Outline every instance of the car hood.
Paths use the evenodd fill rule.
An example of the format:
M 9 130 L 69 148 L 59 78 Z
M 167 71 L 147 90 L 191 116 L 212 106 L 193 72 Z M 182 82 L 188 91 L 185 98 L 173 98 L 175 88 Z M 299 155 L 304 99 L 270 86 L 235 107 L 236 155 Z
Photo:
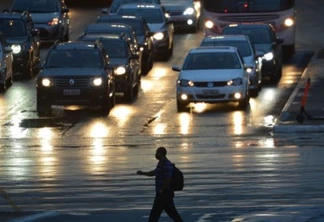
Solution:
M 57 18 L 59 17 L 59 13 L 57 12 L 54 12 L 50 13 L 31 13 L 31 17 L 32 17 L 34 23 L 36 24 L 43 23 L 47 23 L 53 19 L 53 18 Z
M 271 43 L 268 43 L 264 44 L 254 44 L 255 48 L 257 51 L 262 51 L 260 52 L 266 53 L 272 50 L 272 45 Z
M 25 37 L 6 37 L 6 39 L 7 43 L 12 44 L 22 44 L 28 39 Z
M 206 81 L 227 81 L 231 79 L 242 77 L 242 70 L 240 69 L 230 69 L 226 70 L 182 70 L 180 74 L 179 79 L 185 79 L 199 82 Z
M 88 68 L 84 67 L 72 68 L 61 67 L 63 68 L 47 68 L 41 71 L 41 72 L 39 75 L 39 77 L 49 76 L 62 77 L 67 77 L 71 76 L 75 77 L 86 76 L 95 76 L 102 75 L 106 73 L 103 69 L 99 68 Z
M 110 61 L 109 66 L 112 67 L 120 65 L 123 65 L 127 64 L 127 59 L 125 58 L 114 58 L 110 57 Z
M 165 24 L 163 23 L 148 23 L 148 25 L 151 31 L 156 32 L 160 31 L 165 28 Z
M 255 63 L 255 61 L 252 55 L 251 56 L 247 56 L 243 57 L 244 63 L 249 66 L 253 66 Z
M 143 44 L 144 43 L 145 37 L 142 35 L 137 35 L 138 42 L 141 44 Z

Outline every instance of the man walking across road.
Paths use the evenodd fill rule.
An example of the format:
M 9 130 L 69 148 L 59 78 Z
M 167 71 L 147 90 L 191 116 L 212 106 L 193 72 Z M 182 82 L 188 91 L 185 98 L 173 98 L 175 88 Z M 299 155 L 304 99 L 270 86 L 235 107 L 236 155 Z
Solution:
M 149 222 L 156 222 L 158 221 L 163 210 L 164 210 L 173 221 L 178 222 L 182 222 L 182 219 L 175 207 L 173 199 L 174 197 L 174 192 L 171 187 L 171 181 L 173 168 L 173 164 L 168 160 L 166 156 L 167 152 L 166 148 L 162 147 L 158 147 L 156 151 L 155 158 L 159 161 L 155 169 L 151 171 L 146 172 L 140 171 L 142 170 L 137 171 L 137 175 L 155 176 L 155 185 L 156 193 L 155 198 L 151 212 L 150 211 Z

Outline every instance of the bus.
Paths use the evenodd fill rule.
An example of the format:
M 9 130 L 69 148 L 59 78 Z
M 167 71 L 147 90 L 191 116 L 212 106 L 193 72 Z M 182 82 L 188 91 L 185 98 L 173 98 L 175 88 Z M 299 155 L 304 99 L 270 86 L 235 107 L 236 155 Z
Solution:
M 202 11 L 204 19 L 204 35 L 219 35 L 225 25 L 229 24 L 248 23 L 266 23 L 272 26 L 278 38 L 284 39 L 282 46 L 283 50 L 286 55 L 291 55 L 295 53 L 296 15 L 295 0 L 202 0 Z

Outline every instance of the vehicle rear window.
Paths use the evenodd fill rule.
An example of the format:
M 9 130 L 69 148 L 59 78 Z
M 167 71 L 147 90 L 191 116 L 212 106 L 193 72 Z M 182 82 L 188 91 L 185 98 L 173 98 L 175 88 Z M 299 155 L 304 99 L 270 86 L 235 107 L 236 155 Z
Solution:
M 251 56 L 252 52 L 250 47 L 248 43 L 249 42 L 243 41 L 232 41 L 228 40 L 230 41 L 203 41 L 201 45 L 202 46 L 231 46 L 236 47 L 239 51 L 241 55 L 242 56 L 244 57 Z
M 125 58 L 127 55 L 128 50 L 127 49 L 125 43 L 121 41 L 115 41 L 103 40 L 101 41 L 103 45 L 106 52 L 108 53 L 109 57 L 114 58 Z
M 161 10 L 157 8 L 150 8 L 140 9 L 142 8 L 136 9 L 126 9 L 122 8 L 120 9 L 119 9 L 117 14 L 122 15 L 123 15 L 142 16 L 146 21 L 148 23 L 163 23 L 163 15 Z
M 97 50 L 67 50 L 65 51 L 57 50 L 49 53 L 45 66 L 45 67 L 50 68 L 76 67 L 99 68 L 103 66 L 103 63 L 102 58 L 100 54 Z
M 98 23 L 120 23 L 130 25 L 135 31 L 137 35 L 143 35 L 144 33 L 144 28 L 140 21 L 136 20 L 126 19 L 110 19 L 100 18 L 95 22 Z
M 274 42 L 274 40 L 272 35 L 269 29 L 264 27 L 257 28 L 255 27 L 226 27 L 225 29 L 224 27 L 222 34 L 238 34 L 247 35 L 252 43 L 255 44 L 267 44 L 273 42 Z
M 31 13 L 44 13 L 57 12 L 59 11 L 59 7 L 57 1 L 58 0 L 16 0 L 13 5 L 12 7 L 12 11 L 17 12 L 29 11 Z
M 226 52 L 206 52 L 202 53 L 189 53 L 185 61 L 183 68 L 183 70 L 198 70 L 217 69 L 241 69 L 242 67 L 239 59 L 236 53 Z

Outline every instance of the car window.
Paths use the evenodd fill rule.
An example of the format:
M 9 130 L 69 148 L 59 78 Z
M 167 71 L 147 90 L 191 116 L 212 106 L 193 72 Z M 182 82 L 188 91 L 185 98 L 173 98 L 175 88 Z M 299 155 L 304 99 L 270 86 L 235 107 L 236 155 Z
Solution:
M 163 15 L 161 10 L 157 8 L 147 8 L 143 9 L 139 8 L 140 9 L 134 9 L 123 8 L 119 9 L 117 14 L 122 15 L 126 15 L 141 16 L 145 19 L 147 23 L 163 23 L 164 20 Z
M 58 51 L 53 51 L 49 53 L 45 66 L 45 67 L 50 68 L 76 67 L 78 67 L 99 68 L 103 66 L 103 63 L 100 54 L 97 50 L 69 50 L 65 51 L 57 50 Z
M 187 57 L 183 66 L 183 70 L 197 70 L 216 69 L 241 69 L 242 67 L 240 61 L 235 53 L 221 52 L 217 53 L 211 52 L 205 53 L 190 53 Z
M 231 46 L 236 47 L 239 51 L 241 55 L 241 56 L 245 57 L 253 55 L 250 47 L 248 43 L 249 42 L 243 41 L 232 41 L 228 40 L 230 41 L 203 41 L 201 45 L 202 46 Z
M 6 37 L 19 37 L 26 36 L 27 32 L 26 33 L 26 28 L 23 21 L 21 20 L 0 19 L 0 32 Z
M 102 43 L 105 50 L 109 56 L 109 57 L 114 58 L 125 58 L 127 55 L 128 50 L 127 49 L 125 43 L 120 41 L 119 42 L 115 41 L 114 42 L 110 41 L 108 41 L 102 40 Z
M 13 5 L 12 7 L 12 11 L 17 12 L 29 11 L 31 13 L 41 13 L 58 12 L 59 10 L 59 8 L 57 0 L 16 0 Z
M 269 29 L 265 28 L 237 28 L 229 27 L 231 28 L 226 28 L 223 30 L 223 34 L 240 34 L 247 35 L 252 43 L 255 44 L 265 44 L 272 43 L 273 41 L 271 33 Z

